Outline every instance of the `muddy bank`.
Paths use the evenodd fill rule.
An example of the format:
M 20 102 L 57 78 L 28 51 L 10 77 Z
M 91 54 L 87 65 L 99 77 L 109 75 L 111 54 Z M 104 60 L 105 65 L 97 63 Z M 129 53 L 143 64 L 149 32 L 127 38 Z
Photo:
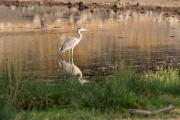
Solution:
M 113 0 L 110 2 L 108 2 L 108 0 L 99 1 L 95 0 L 88 0 L 81 2 L 78 0 L 69 1 L 61 0 L 10 0 L 12 1 L 5 0 L 1 0 L 0 3 L 0 5 L 3 5 L 11 7 L 19 7 L 38 6 L 44 6 L 48 7 L 55 6 L 67 6 L 68 8 L 75 7 L 79 8 L 79 10 L 90 9 L 90 10 L 92 13 L 97 9 L 103 9 L 112 10 L 115 12 L 121 11 L 124 10 L 130 10 L 128 9 L 140 11 L 142 13 L 143 13 L 148 10 L 157 11 L 166 11 L 165 16 L 167 16 L 180 15 L 180 6 L 178 0 L 176 1 L 171 0 L 162 2 L 164 1 L 161 0 L 157 1 L 150 0 L 150 1 L 143 0 L 145 1 L 140 2 L 137 0 L 129 0 L 123 1 L 117 0 Z

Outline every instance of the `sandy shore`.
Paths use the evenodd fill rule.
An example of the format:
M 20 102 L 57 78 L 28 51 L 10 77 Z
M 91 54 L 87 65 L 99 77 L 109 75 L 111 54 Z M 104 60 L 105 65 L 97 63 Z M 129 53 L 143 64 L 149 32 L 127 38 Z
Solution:
M 28 4 L 31 3 L 35 4 L 40 3 L 66 3 L 70 2 L 73 3 L 82 2 L 86 4 L 91 4 L 96 3 L 100 4 L 105 3 L 114 3 L 118 1 L 118 0 L 0 0 L 1 5 L 2 4 L 6 3 L 7 4 L 13 4 L 14 2 L 19 3 L 17 2 L 22 3 Z M 169 7 L 177 7 L 179 6 L 180 8 L 180 0 L 119 0 L 120 1 L 130 4 L 134 4 L 141 3 L 145 5 L 156 5 L 164 7 L 166 6 Z
M 26 7 L 31 6 L 36 6 L 34 5 L 43 6 L 62 6 L 73 7 L 77 7 L 81 10 L 86 9 L 90 9 L 92 13 L 95 9 L 101 8 L 102 9 L 113 9 L 115 13 L 116 12 L 121 10 L 125 10 L 130 9 L 141 11 L 142 13 L 147 10 L 158 11 L 165 11 L 167 12 L 166 16 L 180 15 L 180 0 L 100 0 L 68 0 L 70 1 L 64 0 L 1 0 L 0 3 L 0 5 L 11 6 L 23 7 L 26 6 Z M 81 2 L 82 1 L 84 2 Z
M 113 3 L 119 1 L 117 0 L 2 0 L 0 1 L 1 3 L 4 2 L 10 2 L 8 3 L 17 2 L 33 2 L 31 3 L 35 2 L 33 3 L 43 2 L 58 3 L 62 2 L 63 3 L 68 3 L 70 1 L 72 3 L 81 2 L 81 1 L 87 4 L 96 3 Z M 175 7 L 180 6 L 180 0 L 122 0 L 123 2 L 133 4 L 137 4 L 138 2 L 146 5 L 157 5 L 171 7 Z

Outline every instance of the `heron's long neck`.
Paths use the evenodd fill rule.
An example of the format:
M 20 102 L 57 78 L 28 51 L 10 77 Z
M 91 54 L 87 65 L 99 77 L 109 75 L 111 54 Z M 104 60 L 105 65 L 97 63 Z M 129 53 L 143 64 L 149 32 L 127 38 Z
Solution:
M 80 31 L 77 32 L 79 36 L 79 40 L 83 39 L 82 38 L 82 33 L 81 35 Z

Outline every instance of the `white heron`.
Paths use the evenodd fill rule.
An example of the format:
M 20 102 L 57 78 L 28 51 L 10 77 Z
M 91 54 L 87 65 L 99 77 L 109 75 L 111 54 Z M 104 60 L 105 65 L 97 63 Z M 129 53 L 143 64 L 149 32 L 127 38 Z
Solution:
M 61 53 L 67 51 L 65 50 L 69 50 L 69 54 L 70 54 L 70 50 L 72 50 L 72 56 L 73 54 L 73 50 L 75 46 L 79 43 L 82 38 L 82 36 L 81 32 L 84 31 L 89 31 L 86 29 L 82 28 L 78 28 L 77 31 L 78 36 L 79 34 L 79 38 L 73 37 L 71 37 L 64 42 L 59 49 L 60 54 Z

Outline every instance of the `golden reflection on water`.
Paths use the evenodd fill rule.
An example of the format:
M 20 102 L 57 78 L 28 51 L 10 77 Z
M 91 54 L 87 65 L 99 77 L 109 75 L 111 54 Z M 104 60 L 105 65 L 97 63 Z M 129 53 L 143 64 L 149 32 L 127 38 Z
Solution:
M 177 17 L 165 18 L 162 13 L 156 13 L 149 11 L 143 14 L 133 11 L 127 11 L 116 13 L 112 11 L 100 10 L 93 14 L 88 11 L 81 11 L 81 12 L 74 8 L 68 9 L 55 7 L 51 8 L 42 8 L 36 7 L 32 10 L 26 10 L 23 8 L 18 8 L 12 11 L 10 8 L 4 7 L 0 7 L 1 14 L 0 15 L 0 54 L 1 63 L 5 57 L 9 59 L 16 58 L 24 65 L 24 71 L 32 73 L 36 77 L 57 77 L 62 74 L 62 70 L 59 70 L 58 62 L 59 58 L 68 61 L 68 52 L 59 55 L 58 51 L 59 47 L 65 40 L 71 36 L 76 36 L 76 29 L 81 26 L 90 30 L 89 32 L 84 32 L 82 40 L 74 49 L 74 63 L 82 70 L 83 74 L 88 75 L 92 74 L 96 76 L 96 71 L 100 71 L 103 75 L 107 75 L 109 69 L 111 70 L 118 64 L 122 62 L 132 66 L 136 66 L 144 70 L 149 66 L 163 64 L 163 65 L 179 67 L 180 61 L 180 23 Z

